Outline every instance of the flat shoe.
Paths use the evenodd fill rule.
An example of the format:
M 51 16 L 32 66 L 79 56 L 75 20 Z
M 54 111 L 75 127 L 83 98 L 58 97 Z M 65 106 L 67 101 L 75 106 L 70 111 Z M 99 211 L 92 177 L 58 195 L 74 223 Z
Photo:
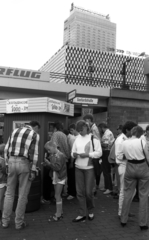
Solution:
M 6 224 L 6 225 L 1 222 L 1 225 L 3 229 L 5 229 L 9 227 L 9 224 Z
M 143 230 L 148 230 L 148 226 L 140 226 L 140 229 Z
M 129 212 L 128 217 L 135 217 L 135 214 L 130 213 Z
M 88 215 L 88 220 L 92 221 L 94 218 L 95 217 L 93 213 L 92 216 Z
M 19 226 L 21 227 L 15 227 L 16 230 L 21 230 L 27 227 L 29 225 L 25 222 L 24 222 Z
M 64 216 L 57 217 L 55 214 L 52 218 L 52 220 L 56 221 L 56 222 L 62 219 L 63 217 Z
M 82 217 L 77 219 L 78 218 L 76 218 L 72 220 L 72 222 L 76 222 L 74 223 L 79 222 L 84 222 L 86 220 L 86 216 Z
M 124 227 L 126 226 L 126 223 L 122 223 L 121 221 L 121 226 Z

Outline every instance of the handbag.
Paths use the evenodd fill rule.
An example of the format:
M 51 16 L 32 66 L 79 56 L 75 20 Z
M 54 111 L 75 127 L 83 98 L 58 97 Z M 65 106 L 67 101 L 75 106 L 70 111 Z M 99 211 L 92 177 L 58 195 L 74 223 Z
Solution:
M 101 158 L 92 158 L 92 162 L 94 167 L 95 177 L 101 176 L 100 175 L 100 168 L 99 159 Z M 91 139 L 93 150 L 94 151 L 95 151 L 94 147 L 93 136 L 92 134 Z
M 143 152 L 145 159 L 146 162 L 149 168 L 149 164 L 146 158 L 146 156 L 144 150 L 142 141 L 141 139 L 141 144 Z

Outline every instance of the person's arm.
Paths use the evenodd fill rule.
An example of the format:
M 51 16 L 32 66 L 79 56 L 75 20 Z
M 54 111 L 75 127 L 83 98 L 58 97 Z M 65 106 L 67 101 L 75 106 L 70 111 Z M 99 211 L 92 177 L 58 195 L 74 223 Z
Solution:
M 144 141 L 143 146 L 144 153 L 149 167 L 149 156 L 148 147 L 146 143 Z M 142 141 L 143 143 L 143 140 Z
M 109 139 L 109 143 L 108 144 L 110 148 L 111 148 L 115 140 L 113 133 L 112 132 L 109 134 L 109 138 L 107 139 Z
M 60 155 L 62 156 L 57 157 L 54 159 L 51 158 L 50 162 L 49 163 L 50 168 L 52 168 L 52 170 L 57 172 L 61 170 L 64 160 L 64 156 Z
M 71 156 L 73 158 L 77 158 L 77 149 L 76 142 L 77 138 L 74 142 L 73 147 L 72 145 Z
M 4 153 L 5 164 L 7 165 L 8 163 L 8 159 L 9 155 L 8 150 L 9 150 L 10 142 L 11 137 L 10 136 L 5 146 Z
M 123 159 L 123 154 L 124 156 L 122 149 L 122 143 L 119 143 L 115 142 L 115 152 L 116 162 L 118 165 L 119 161 L 122 161 Z
M 97 139 L 93 138 L 94 146 L 94 151 L 89 153 L 89 157 L 92 158 L 100 158 L 102 155 L 102 150 L 100 141 Z
M 38 151 L 39 147 L 39 135 L 40 134 L 34 133 L 33 138 L 33 140 L 30 146 L 29 151 L 29 158 L 32 162 L 32 164 L 31 171 L 36 172 L 36 168 L 38 160 L 39 150 Z

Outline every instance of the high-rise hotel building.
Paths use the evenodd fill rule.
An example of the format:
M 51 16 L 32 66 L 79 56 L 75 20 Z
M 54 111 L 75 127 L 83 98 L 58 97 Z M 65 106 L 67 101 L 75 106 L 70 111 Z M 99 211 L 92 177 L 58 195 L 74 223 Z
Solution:
M 75 6 L 73 4 L 71 5 L 70 16 L 65 20 L 64 25 L 64 37 L 63 42 L 64 46 L 67 42 L 69 45 L 91 49 L 99 50 L 104 51 L 108 51 L 109 48 L 114 50 L 116 47 L 116 24 L 111 22 L 110 19 L 109 15 L 104 15 L 86 10 Z

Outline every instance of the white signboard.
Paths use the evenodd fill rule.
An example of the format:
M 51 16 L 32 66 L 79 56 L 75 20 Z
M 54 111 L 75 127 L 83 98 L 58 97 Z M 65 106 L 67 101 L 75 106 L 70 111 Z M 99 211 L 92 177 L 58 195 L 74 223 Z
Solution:
M 51 113 L 52 111 L 60 113 L 61 111 L 62 105 L 61 101 L 49 98 L 48 109 Z
M 50 98 L 49 97 L 48 106 L 48 111 L 51 112 L 59 113 L 60 114 L 71 115 L 71 104 L 61 101 Z
M 28 112 L 28 99 L 13 99 L 9 100 L 6 100 L 6 113 L 15 113 Z
M 70 92 L 67 94 L 67 101 L 73 100 L 76 96 L 76 90 L 74 90 Z
M 73 103 L 77 103 L 80 104 L 78 103 L 85 104 L 98 104 L 98 99 L 94 98 L 89 98 L 77 97 L 73 99 Z

